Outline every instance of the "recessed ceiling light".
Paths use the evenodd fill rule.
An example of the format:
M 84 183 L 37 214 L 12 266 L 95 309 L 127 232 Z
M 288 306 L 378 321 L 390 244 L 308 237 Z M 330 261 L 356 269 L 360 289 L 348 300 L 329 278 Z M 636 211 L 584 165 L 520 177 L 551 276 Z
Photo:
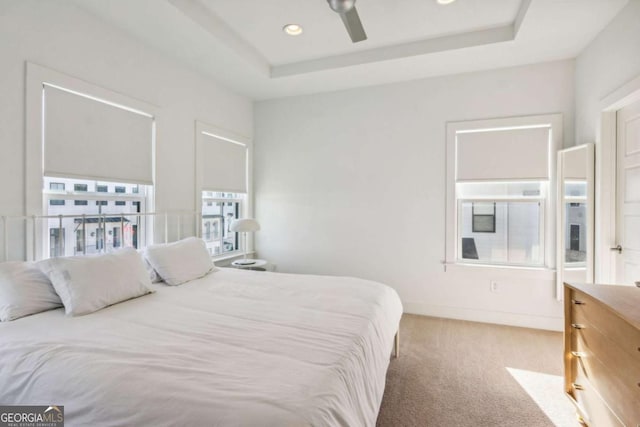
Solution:
M 300 25 L 296 24 L 288 24 L 283 27 L 283 31 L 287 34 L 293 36 L 297 36 L 303 33 L 303 29 Z
M 437 0 L 438 3 L 442 5 L 445 5 L 450 4 L 456 1 L 454 0 Z

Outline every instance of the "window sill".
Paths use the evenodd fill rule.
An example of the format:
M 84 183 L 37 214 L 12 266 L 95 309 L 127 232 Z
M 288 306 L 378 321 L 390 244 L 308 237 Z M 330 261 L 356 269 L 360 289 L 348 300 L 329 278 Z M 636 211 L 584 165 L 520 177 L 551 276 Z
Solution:
M 477 275 L 481 277 L 490 276 L 493 278 L 501 277 L 512 277 L 516 276 L 528 279 L 555 280 L 556 270 L 544 267 L 510 266 L 484 264 L 464 263 L 444 263 L 445 272 L 464 274 Z
M 244 252 L 236 253 L 238 252 L 230 254 L 229 254 L 212 257 L 214 264 L 218 265 L 219 262 L 220 264 L 219 266 L 229 265 L 231 261 L 232 261 L 239 258 L 244 257 Z M 252 256 L 256 254 L 256 251 L 250 251 L 246 254 Z

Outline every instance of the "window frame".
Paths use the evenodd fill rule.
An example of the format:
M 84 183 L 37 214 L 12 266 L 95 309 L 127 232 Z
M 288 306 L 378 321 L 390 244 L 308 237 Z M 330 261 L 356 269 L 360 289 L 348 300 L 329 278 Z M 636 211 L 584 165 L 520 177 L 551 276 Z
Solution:
M 127 96 L 57 71 L 33 63 L 26 62 L 26 95 L 25 118 L 26 122 L 25 185 L 25 214 L 29 217 L 45 217 L 48 207 L 44 185 L 45 179 L 43 171 L 44 163 L 43 90 L 46 85 L 61 87 L 73 92 L 84 94 L 98 101 L 110 103 L 121 108 L 146 113 L 152 118 L 152 154 L 153 180 L 146 195 L 145 213 L 152 213 L 155 207 L 156 157 L 156 135 L 159 107 Z M 47 258 L 48 238 L 45 227 L 41 230 L 34 220 L 34 225 L 26 227 L 25 244 L 25 258 L 30 261 Z M 138 240 L 140 248 L 153 243 L 154 229 L 154 216 L 146 216 L 146 229 Z M 88 197 L 88 192 L 83 192 L 79 200 L 92 200 Z M 103 200 L 106 193 L 100 193 L 100 199 Z M 76 179 L 84 178 L 75 176 L 67 178 Z M 109 181 L 109 177 L 105 177 L 103 181 Z
M 252 181 L 253 147 L 253 143 L 251 138 L 196 120 L 195 125 L 194 151 L 195 155 L 196 181 L 195 189 L 196 211 L 200 216 L 197 226 L 197 236 L 202 237 L 204 232 L 202 219 L 203 205 L 210 201 L 215 201 L 217 198 L 203 198 L 203 191 L 223 193 L 234 193 L 234 192 L 211 188 L 204 188 L 203 182 L 204 170 L 206 166 L 204 160 L 200 154 L 202 151 L 202 144 L 207 142 L 203 139 L 212 136 L 245 146 L 247 150 L 246 170 L 247 188 L 247 192 L 243 194 L 240 206 L 239 218 L 244 218 L 253 217 L 254 210 L 253 205 L 253 185 Z M 238 250 L 217 255 L 212 255 L 213 260 L 222 260 L 242 256 L 244 252 L 244 239 L 239 239 Z M 254 240 L 254 233 L 249 233 L 247 237 L 247 244 L 246 253 L 252 253 L 255 251 Z M 227 202 L 235 200 L 226 198 L 218 200 Z
M 447 266 L 463 266 L 489 268 L 525 269 L 551 271 L 555 269 L 555 245 L 556 219 L 551 213 L 555 212 L 556 184 L 556 166 L 557 150 L 562 147 L 563 135 L 563 118 L 562 114 L 537 115 L 457 122 L 448 122 L 446 126 L 446 168 L 445 251 L 444 265 L 446 272 Z M 551 132 L 549 156 L 549 177 L 545 201 L 541 206 L 541 216 L 544 220 L 543 237 L 544 247 L 543 262 L 541 266 L 531 265 L 505 264 L 462 261 L 458 259 L 459 233 L 458 215 L 459 205 L 456 190 L 456 145 L 457 133 L 465 131 L 498 129 L 507 128 L 525 128 L 544 126 L 550 127 Z M 492 198 L 477 201 L 499 201 Z M 530 202 L 532 197 L 523 197 Z M 511 202 L 516 199 L 506 198 Z M 544 180 L 530 180 L 537 182 Z M 515 180 L 503 180 L 507 182 Z

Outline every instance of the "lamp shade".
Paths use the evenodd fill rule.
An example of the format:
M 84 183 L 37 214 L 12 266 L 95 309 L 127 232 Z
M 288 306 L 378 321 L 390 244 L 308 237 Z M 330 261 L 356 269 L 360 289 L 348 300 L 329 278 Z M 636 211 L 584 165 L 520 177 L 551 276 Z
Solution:
M 251 219 L 247 218 L 248 219 L 242 219 L 234 220 L 231 224 L 229 229 L 233 232 L 254 232 L 260 230 L 260 225 L 255 219 Z

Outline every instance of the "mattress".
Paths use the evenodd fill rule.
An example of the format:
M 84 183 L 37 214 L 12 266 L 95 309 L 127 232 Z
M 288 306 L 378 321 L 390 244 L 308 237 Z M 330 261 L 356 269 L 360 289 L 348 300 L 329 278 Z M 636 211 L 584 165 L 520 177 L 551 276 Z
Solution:
M 374 426 L 382 398 L 394 335 L 398 328 L 402 307 L 396 292 L 384 284 L 353 278 L 288 274 L 222 269 L 203 278 L 178 287 L 154 284 L 154 293 L 118 304 L 86 316 L 68 317 L 59 309 L 0 324 L 0 404 L 64 405 L 66 426 L 165 426 L 188 425 L 229 426 Z

